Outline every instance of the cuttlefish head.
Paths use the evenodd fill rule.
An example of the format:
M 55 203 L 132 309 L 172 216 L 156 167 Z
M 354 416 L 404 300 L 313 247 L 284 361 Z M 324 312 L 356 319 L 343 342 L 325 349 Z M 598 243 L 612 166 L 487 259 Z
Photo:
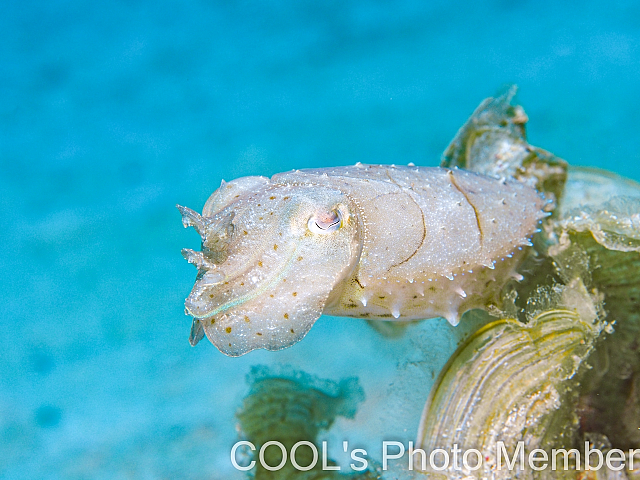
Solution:
M 194 346 L 205 334 L 218 349 L 229 356 L 238 356 L 258 348 L 277 350 L 290 346 L 303 338 L 325 308 L 339 297 L 346 279 L 358 263 L 361 250 L 359 218 L 355 206 L 348 197 L 336 189 L 315 185 L 275 184 L 265 177 L 245 177 L 222 185 L 208 200 L 201 215 L 185 207 L 179 206 L 185 227 L 193 226 L 202 238 L 201 252 L 183 248 L 183 256 L 198 268 L 196 282 L 185 303 L 186 313 L 194 318 L 189 342 Z

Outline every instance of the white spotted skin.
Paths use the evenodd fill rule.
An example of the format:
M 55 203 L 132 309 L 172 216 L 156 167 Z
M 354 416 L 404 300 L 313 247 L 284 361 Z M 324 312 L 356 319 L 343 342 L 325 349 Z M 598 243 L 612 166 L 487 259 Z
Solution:
M 351 167 L 291 171 L 271 177 L 246 177 L 222 185 L 207 202 L 201 218 L 214 224 L 232 213 L 233 233 L 226 239 L 224 255 L 214 257 L 218 263 L 199 262 L 199 278 L 186 303 L 187 313 L 200 321 L 208 338 L 225 354 L 236 356 L 257 348 L 276 350 L 288 347 L 301 339 L 321 314 L 391 320 L 422 319 L 443 316 L 455 325 L 466 310 L 485 307 L 494 302 L 503 286 L 513 276 L 526 247 L 544 213 L 545 200 L 532 188 L 515 181 L 496 179 L 461 170 L 432 167 L 403 167 L 359 164 Z M 328 230 L 318 229 L 309 219 L 319 219 L 317 223 Z

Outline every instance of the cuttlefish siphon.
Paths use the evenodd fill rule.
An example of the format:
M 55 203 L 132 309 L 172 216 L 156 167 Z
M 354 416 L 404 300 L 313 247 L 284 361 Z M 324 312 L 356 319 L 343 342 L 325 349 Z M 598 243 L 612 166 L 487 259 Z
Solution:
M 455 326 L 465 310 L 490 307 L 507 281 L 521 276 L 515 271 L 533 234 L 544 215 L 545 199 L 533 188 L 515 180 L 499 179 L 455 168 L 371 165 L 358 164 L 354 166 L 293 171 L 268 177 L 244 177 L 221 185 L 207 201 L 201 214 L 178 205 L 184 226 L 193 226 L 202 238 L 201 252 L 183 248 L 183 256 L 198 268 L 196 282 L 184 305 L 193 319 L 190 341 L 193 346 L 205 335 L 221 352 L 236 357 L 258 348 L 278 351 L 301 340 L 321 314 L 383 320 L 406 320 L 444 317 Z

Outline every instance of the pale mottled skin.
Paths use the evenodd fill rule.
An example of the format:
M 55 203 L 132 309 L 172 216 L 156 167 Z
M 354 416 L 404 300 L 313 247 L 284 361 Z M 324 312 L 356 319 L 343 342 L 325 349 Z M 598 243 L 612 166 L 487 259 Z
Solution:
M 185 304 L 187 313 L 195 318 L 190 340 L 194 345 L 202 336 L 202 328 L 211 342 L 227 355 L 238 356 L 260 347 L 277 351 L 301 340 L 322 313 L 371 319 L 406 320 L 443 316 L 455 325 L 466 310 L 487 307 L 510 278 L 518 275 L 514 272 L 523 251 L 543 214 L 544 199 L 533 189 L 516 181 L 500 180 L 457 169 L 360 165 L 349 167 L 294 171 L 267 177 L 246 177 L 222 185 L 208 200 L 201 215 L 180 206 L 185 226 L 194 225 L 203 237 L 203 252 L 183 251 L 184 256 L 199 269 L 197 281 Z

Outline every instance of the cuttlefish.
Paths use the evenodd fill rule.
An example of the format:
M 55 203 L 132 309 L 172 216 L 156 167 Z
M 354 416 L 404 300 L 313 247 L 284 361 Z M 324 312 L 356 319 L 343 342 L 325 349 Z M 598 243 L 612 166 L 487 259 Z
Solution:
M 502 288 L 511 278 L 521 278 L 516 270 L 544 213 L 545 200 L 534 188 L 513 180 L 490 177 L 455 168 L 372 165 L 356 164 L 355 166 L 293 171 L 268 177 L 251 176 L 224 183 L 208 199 L 201 214 L 178 205 L 184 226 L 193 226 L 202 238 L 201 252 L 183 248 L 182 255 L 199 270 L 195 284 L 185 303 L 186 313 L 193 317 L 190 341 L 193 346 L 205 335 L 221 352 L 234 357 L 259 348 L 279 350 L 300 342 L 321 314 L 383 320 L 408 320 L 444 317 L 455 326 L 465 311 L 494 305 Z

